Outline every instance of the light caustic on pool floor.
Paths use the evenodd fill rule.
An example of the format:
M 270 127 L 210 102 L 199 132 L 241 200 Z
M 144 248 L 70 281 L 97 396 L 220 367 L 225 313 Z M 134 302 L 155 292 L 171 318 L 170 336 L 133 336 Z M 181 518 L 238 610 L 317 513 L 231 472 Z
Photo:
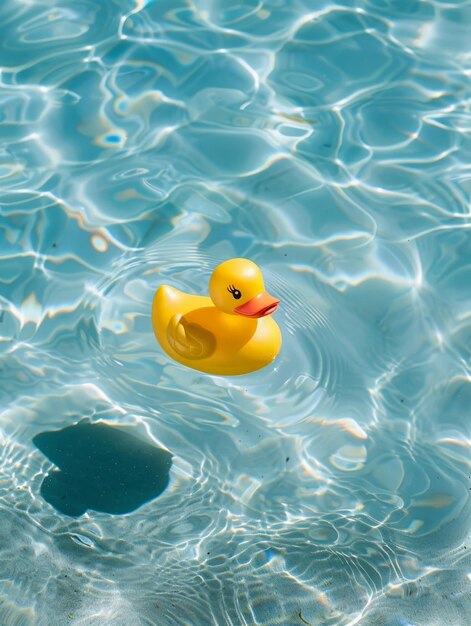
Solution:
M 0 128 L 0 330 L 1 546 L 0 623 L 5 624 L 215 624 L 439 625 L 468 626 L 469 596 L 470 431 L 469 306 L 470 239 L 466 97 L 469 81 L 465 63 L 469 9 L 464 2 L 397 3 L 394 9 L 376 2 L 327 4 L 314 10 L 304 2 L 247 4 L 112 1 L 95 6 L 62 0 L 53 7 L 5 2 L 0 29 Z M 284 336 L 282 352 L 272 366 L 246 378 L 207 377 L 175 364 L 160 350 L 152 335 L 150 308 L 155 288 L 164 282 L 193 293 L 206 293 L 209 276 L 220 260 L 238 256 L 252 258 L 263 270 L 268 289 L 282 300 L 276 317 Z M 60 468 L 78 489 L 67 459 L 33 444 L 35 437 L 78 424 L 82 419 L 124 429 L 137 445 L 172 454 L 168 485 L 132 511 L 111 515 L 86 497 L 81 509 L 67 508 L 59 490 L 52 490 L 62 514 L 43 498 Z M 97 473 L 112 496 L 129 505 L 128 483 Z M 101 430 L 89 459 L 96 461 L 112 434 Z

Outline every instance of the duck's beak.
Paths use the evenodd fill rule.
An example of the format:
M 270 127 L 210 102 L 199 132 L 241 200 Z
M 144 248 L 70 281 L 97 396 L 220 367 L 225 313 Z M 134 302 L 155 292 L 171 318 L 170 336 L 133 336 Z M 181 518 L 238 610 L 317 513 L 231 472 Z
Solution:
M 267 293 L 263 292 L 241 305 L 235 308 L 234 312 L 247 317 L 254 318 L 260 318 L 271 314 L 275 312 L 280 301 Z

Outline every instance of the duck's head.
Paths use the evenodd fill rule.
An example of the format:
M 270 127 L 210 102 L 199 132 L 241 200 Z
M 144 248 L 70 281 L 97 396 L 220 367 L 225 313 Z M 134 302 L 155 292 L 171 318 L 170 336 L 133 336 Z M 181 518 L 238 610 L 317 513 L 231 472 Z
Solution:
M 259 318 L 273 313 L 278 308 L 279 300 L 266 293 L 263 278 L 259 267 L 251 261 L 243 258 L 236 258 L 224 262 L 215 269 L 210 280 L 209 290 L 211 299 L 216 307 L 228 314 L 236 314 L 251 318 Z

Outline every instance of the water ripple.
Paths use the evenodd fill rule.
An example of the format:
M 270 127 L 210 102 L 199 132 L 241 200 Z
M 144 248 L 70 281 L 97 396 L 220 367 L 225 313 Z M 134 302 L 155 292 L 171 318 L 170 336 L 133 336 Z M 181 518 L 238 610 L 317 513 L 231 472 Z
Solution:
M 130 0 L 33 2 L 6 0 L 0 8 L 0 514 L 0 624 L 221 625 L 325 624 L 333 626 L 424 623 L 467 625 L 469 611 L 471 338 L 469 291 L 471 267 L 468 31 L 469 2 L 388 2 L 371 0 L 313 3 L 302 0 L 241 3 Z M 276 317 L 284 336 L 283 349 L 274 364 L 248 377 L 205 376 L 171 361 L 155 343 L 149 316 L 154 291 L 165 282 L 192 293 L 206 293 L 212 270 L 223 258 L 249 256 L 262 266 L 268 289 L 282 299 Z M 41 483 L 54 467 L 31 442 L 40 432 L 60 429 L 83 420 L 121 426 L 173 454 L 169 486 L 160 497 L 126 516 L 89 512 L 77 519 L 61 515 L 40 497 Z

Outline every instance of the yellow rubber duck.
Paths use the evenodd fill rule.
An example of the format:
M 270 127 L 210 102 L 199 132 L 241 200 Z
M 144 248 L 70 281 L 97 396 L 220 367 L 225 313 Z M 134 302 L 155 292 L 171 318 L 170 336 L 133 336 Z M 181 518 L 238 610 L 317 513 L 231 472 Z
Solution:
M 250 260 L 238 258 L 224 261 L 214 270 L 209 285 L 210 297 L 187 294 L 167 285 L 160 286 L 155 295 L 152 310 L 152 322 L 156 338 L 166 353 L 176 361 L 193 369 L 216 375 L 242 375 L 264 367 L 274 360 L 280 351 L 282 340 L 279 327 L 270 316 L 278 308 L 279 300 L 266 293 L 262 275 L 258 266 Z

